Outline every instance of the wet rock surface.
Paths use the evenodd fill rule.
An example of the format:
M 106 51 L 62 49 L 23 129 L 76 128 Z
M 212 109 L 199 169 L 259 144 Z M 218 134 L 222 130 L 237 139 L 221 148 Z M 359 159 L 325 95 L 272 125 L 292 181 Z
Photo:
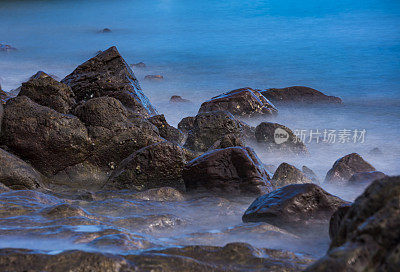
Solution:
M 69 166 L 79 163 L 85 160 L 91 149 L 91 142 L 86 128 L 82 122 L 76 117 L 71 115 L 62 114 L 52 109 L 37 104 L 24 95 L 10 100 L 5 107 L 2 125 L 2 141 L 6 145 L 23 159 L 28 161 L 43 174 L 54 174 Z
M 271 182 L 276 189 L 292 184 L 297 184 L 312 183 L 312 181 L 301 171 L 297 168 L 292 165 L 286 163 L 282 163 L 276 170 L 272 178 Z
M 382 172 L 378 171 L 372 171 L 370 172 L 366 172 L 356 173 L 352 175 L 348 182 L 350 185 L 367 184 L 368 184 L 375 180 L 383 178 L 387 176 Z
M 0 88 L 0 105 L 5 104 L 6 100 L 10 97 L 9 96 L 6 92 L 1 89 L 1 85 Z
M 217 111 L 213 112 L 207 112 L 199 113 L 195 118 L 191 127 L 191 118 L 181 122 L 179 127 L 183 127 L 185 123 L 188 129 L 188 136 L 184 146 L 189 149 L 195 151 L 205 152 L 217 141 L 222 140 L 227 135 L 232 135 L 233 137 L 244 138 L 244 130 L 241 124 L 233 115 L 226 111 Z
M 243 222 L 266 222 L 284 228 L 302 230 L 306 230 L 305 226 L 316 227 L 322 224 L 326 224 L 338 207 L 348 202 L 326 192 L 320 186 L 313 184 L 293 184 L 281 188 L 272 192 L 259 197 L 253 202 L 243 215 Z
M 357 173 L 375 171 L 376 169 L 370 164 L 363 159 L 359 154 L 355 153 L 351 153 L 337 160 L 332 167 L 328 172 L 324 181 L 330 183 L 343 184 L 347 184 L 349 179 L 355 174 Z
M 174 143 L 181 144 L 183 143 L 184 138 L 184 134 L 178 129 L 168 124 L 163 114 L 159 115 L 156 115 L 149 118 L 148 121 L 157 127 L 159 132 L 160 136 L 169 141 Z
M 277 105 L 302 105 L 325 104 L 341 104 L 342 100 L 340 98 L 332 96 L 328 96 L 319 91 L 308 87 L 300 86 L 289 87 L 280 89 L 274 88 L 263 91 L 260 93 L 273 103 Z
M 273 151 L 290 152 L 296 154 L 305 154 L 308 152 L 306 147 L 304 143 L 288 128 L 280 124 L 276 123 L 266 122 L 262 122 L 256 127 L 255 132 L 255 136 L 258 143 L 268 150 Z
M 178 124 L 178 129 L 182 131 L 182 132 L 187 134 L 192 128 L 193 130 L 194 124 L 196 117 L 184 117 Z
M 212 99 L 203 103 L 200 108 L 199 112 L 221 111 L 226 111 L 230 112 L 233 116 L 249 117 L 262 116 L 275 116 L 278 111 L 270 102 L 256 90 L 249 88 L 243 88 L 228 92 L 212 98 Z
M 79 66 L 69 75 L 62 80 L 62 83 L 66 84 L 72 88 L 78 102 L 83 100 L 87 100 L 91 98 L 103 96 L 111 96 L 121 101 L 124 106 L 134 113 L 146 115 L 153 115 L 158 113 L 143 92 L 133 72 L 119 53 L 116 47 L 111 47 Z
M 165 78 L 161 75 L 146 75 L 144 78 L 144 80 L 153 81 L 160 81 L 164 79 Z
M 203 191 L 211 193 L 226 194 L 258 195 L 267 192 L 271 190 L 270 178 L 267 172 L 263 167 L 260 161 L 251 148 L 231 147 L 224 149 L 220 149 L 208 152 L 201 156 L 189 162 L 185 167 L 183 171 L 183 178 L 188 192 L 193 191 Z
M 134 153 L 123 161 L 112 174 L 107 184 L 107 186 L 120 189 L 132 189 L 141 190 L 167 186 L 179 189 L 184 191 L 185 187 L 182 176 L 182 172 L 187 159 L 185 150 L 180 146 L 170 142 L 161 142 L 146 147 Z
M 20 91 L 18 96 L 27 96 L 33 101 L 40 105 L 49 107 L 61 113 L 69 113 L 75 104 L 74 94 L 69 86 L 66 85 L 57 81 L 50 76 L 45 73 L 40 71 L 30 78 L 30 80 L 22 84 Z
M 388 177 L 383 179 L 374 181 L 365 191 L 362 195 L 357 198 L 347 211 L 339 224 L 338 230 L 334 232 L 334 236 L 327 254 L 313 265 L 306 270 L 309 271 L 397 271 L 400 259 L 399 250 L 400 224 L 400 177 Z
M 16 190 L 33 189 L 42 187 L 43 185 L 42 175 L 31 166 L 22 160 L 6 151 L 0 148 L 0 183 L 12 189 Z

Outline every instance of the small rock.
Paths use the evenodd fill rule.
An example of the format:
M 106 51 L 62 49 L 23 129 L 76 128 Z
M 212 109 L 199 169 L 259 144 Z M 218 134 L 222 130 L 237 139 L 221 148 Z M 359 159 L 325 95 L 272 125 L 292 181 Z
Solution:
M 316 226 L 326 224 L 339 206 L 349 203 L 341 199 L 326 192 L 322 188 L 314 184 L 308 183 L 306 184 L 294 184 L 286 186 L 272 192 L 259 197 L 254 201 L 246 211 L 242 218 L 244 222 L 266 222 L 277 226 L 283 228 L 298 230 L 304 230 L 305 226 Z
M 317 176 L 314 171 L 307 167 L 308 166 L 303 166 L 302 169 L 302 171 L 306 177 L 312 181 L 312 182 L 316 184 L 320 184 L 319 180 Z
M 157 81 L 162 80 L 165 78 L 161 75 L 147 75 L 143 78 L 146 80 Z
M 341 158 L 336 161 L 333 166 L 328 172 L 325 179 L 325 182 L 339 184 L 347 184 L 347 182 L 353 175 L 357 173 L 364 172 L 377 171 L 374 167 L 363 159 L 360 155 L 356 153 L 352 153 Z
M 31 166 L 17 157 L 9 153 L 2 149 L 0 149 L 0 183 L 1 183 L 10 188 L 16 190 L 26 190 L 35 189 L 43 187 L 42 175 Z
M 183 133 L 178 129 L 168 124 L 163 114 L 159 115 L 156 115 L 149 118 L 147 120 L 158 128 L 160 135 L 160 136 L 169 141 L 178 144 L 183 144 L 184 139 L 185 137 Z
M 266 149 L 272 151 L 289 152 L 300 155 L 307 154 L 307 149 L 304 143 L 288 128 L 280 124 L 276 123 L 266 122 L 262 122 L 256 127 L 255 132 L 255 136 L 258 143 L 262 145 Z
M 132 64 L 131 63 L 131 67 L 140 68 L 146 68 L 146 64 L 143 62 L 138 62 L 140 63 Z
M 259 159 L 251 148 L 233 147 L 228 148 L 219 149 L 208 152 L 186 164 L 183 171 L 183 178 L 188 192 L 198 191 L 199 192 L 204 191 L 208 193 L 213 193 L 229 195 L 231 194 L 250 195 L 257 195 L 262 194 L 271 190 L 270 178 Z
M 277 105 L 301 105 L 324 104 L 340 104 L 343 102 L 340 98 L 332 96 L 328 96 L 314 89 L 308 87 L 298 86 L 294 86 L 281 89 L 269 89 L 260 93 L 273 103 Z
M 4 44 L 0 44 L 0 53 L 1 51 L 6 52 L 15 51 L 18 50 L 14 47 L 10 45 Z
M 112 32 L 111 29 L 107 28 L 103 28 L 105 29 L 100 30 L 100 33 L 111 33 Z
M 243 117 L 266 116 L 275 116 L 277 113 L 277 109 L 263 96 L 257 91 L 250 88 L 243 88 L 228 92 L 212 98 L 212 99 L 203 103 L 200 108 L 199 113 L 203 112 L 218 111 L 224 110 L 229 111 L 232 115 L 237 116 Z
M 275 188 L 280 188 L 287 185 L 293 184 L 297 184 L 312 183 L 310 179 L 306 177 L 304 173 L 297 168 L 291 165 L 286 163 L 281 163 L 275 172 L 272 178 L 271 182 Z
M 384 155 L 383 154 L 382 150 L 377 147 L 376 147 L 372 149 L 371 149 L 368 154 L 378 156 Z
M 364 184 L 368 184 L 375 180 L 383 178 L 387 176 L 382 172 L 378 171 L 373 171 L 371 172 L 365 172 L 357 173 L 353 174 L 351 178 L 349 179 L 348 183 L 353 185 Z
M 151 189 L 141 192 L 135 194 L 134 197 L 139 199 L 153 201 L 184 201 L 185 199 L 181 192 L 171 187 L 160 187 L 162 188 L 157 188 Z
M 191 101 L 186 99 L 185 99 L 180 96 L 176 95 L 173 95 L 172 97 L 171 95 L 170 102 L 175 103 L 187 103 Z

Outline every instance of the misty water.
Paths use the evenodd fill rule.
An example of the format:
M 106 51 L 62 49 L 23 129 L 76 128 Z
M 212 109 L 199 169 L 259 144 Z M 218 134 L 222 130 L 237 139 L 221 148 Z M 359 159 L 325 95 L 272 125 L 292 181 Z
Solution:
M 336 1 L 280 1 L 276 0 L 254 1 L 179 0 L 95 1 L 0 1 L 0 43 L 10 44 L 19 50 L 10 52 L 0 52 L 0 84 L 6 92 L 14 89 L 36 72 L 42 70 L 61 79 L 81 63 L 94 56 L 96 52 L 115 45 L 128 63 L 145 62 L 147 67 L 133 69 L 145 93 L 170 124 L 176 126 L 183 117 L 196 115 L 201 103 L 223 92 L 247 86 L 258 89 L 299 85 L 312 87 L 327 94 L 341 97 L 345 105 L 337 107 L 279 108 L 279 114 L 274 121 L 296 130 L 305 130 L 308 136 L 310 130 L 366 130 L 365 139 L 354 142 L 324 144 L 306 140 L 310 155 L 304 157 L 282 156 L 265 152 L 252 144 L 263 163 L 278 165 L 284 161 L 301 168 L 304 164 L 314 170 L 321 181 L 337 159 L 352 152 L 359 153 L 378 170 L 390 175 L 399 174 L 400 156 L 400 2 L 396 0 Z M 286 249 L 319 257 L 324 254 L 329 244 L 327 229 L 309 238 L 285 233 L 266 224 L 242 224 L 241 217 L 253 198 L 230 199 L 207 197 L 196 197 L 185 200 L 160 202 L 141 199 L 131 192 L 97 192 L 91 201 L 71 199 L 74 193 L 55 196 L 31 191 L 14 191 L 0 194 L 0 204 L 5 212 L 0 219 L 0 247 L 31 248 L 53 253 L 68 249 L 79 249 L 122 253 L 174 245 L 197 244 L 222 245 L 234 241 L 244 241 L 258 247 Z M 46 217 L 43 211 L 61 203 L 67 203 L 83 209 L 75 217 L 67 218 Z M 360 187 L 354 188 L 328 187 L 322 184 L 329 192 L 351 201 L 364 190 Z M 173 95 L 179 95 L 191 101 L 187 104 L 171 104 L 168 99 Z M 156 82 L 142 80 L 148 74 L 164 75 L 164 80 Z M 377 146 L 384 155 L 372 155 L 369 151 Z M 267 118 L 247 121 L 255 126 Z M 102 28 L 110 28 L 112 33 L 98 33 Z M 120 244 L 107 242 L 107 240 L 126 241 Z

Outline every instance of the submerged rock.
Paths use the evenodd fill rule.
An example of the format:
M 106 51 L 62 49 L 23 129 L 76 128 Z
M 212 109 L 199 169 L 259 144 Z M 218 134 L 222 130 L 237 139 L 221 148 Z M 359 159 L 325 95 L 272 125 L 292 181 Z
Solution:
M 199 113 L 203 112 L 218 111 L 224 110 L 229 111 L 232 115 L 237 116 L 245 117 L 264 116 L 273 116 L 277 114 L 277 109 L 263 96 L 256 90 L 249 88 L 243 88 L 228 92 L 212 98 L 212 99 L 203 103 L 200 108 Z
M 161 75 L 147 75 L 143 78 L 146 80 L 153 81 L 157 81 L 162 80 L 165 78 Z
M 259 271 L 264 270 L 273 272 L 290 271 L 302 271 L 312 260 L 300 255 L 297 255 L 292 252 L 272 249 L 258 249 L 244 243 L 231 243 L 223 247 L 211 246 L 189 246 L 146 251 L 135 255 L 117 255 L 92 252 L 87 252 L 76 250 L 65 251 L 57 254 L 46 254 L 24 249 L 0 249 L 0 270 L 5 271 L 123 271 L 161 271 L 166 272 L 187 271 L 210 272 L 241 271 Z
M 185 199 L 184 195 L 178 190 L 174 188 L 170 187 L 159 187 L 161 188 L 156 188 L 147 190 L 142 192 L 139 192 L 134 195 L 135 198 L 143 200 L 156 201 L 184 201 Z
M 182 172 L 185 164 L 187 161 L 186 151 L 180 146 L 170 142 L 161 142 L 146 147 L 136 152 L 121 162 L 117 169 L 113 172 L 107 184 L 109 188 L 142 190 L 168 186 L 184 191 L 185 187 L 182 176 Z
M 187 103 L 191 101 L 186 99 L 185 99 L 180 96 L 176 95 L 175 95 L 171 96 L 171 97 L 169 101 L 173 103 Z
M 326 192 L 322 188 L 317 185 L 308 183 L 310 184 L 295 184 L 286 186 L 272 192 L 259 197 L 251 204 L 242 217 L 243 222 L 264 222 L 272 224 L 282 228 L 293 229 L 300 231 L 306 230 L 304 226 L 315 227 L 326 224 L 332 215 L 337 209 L 340 206 L 347 203 L 347 202 Z
M 310 179 L 306 177 L 304 173 L 297 168 L 292 165 L 285 163 L 283 163 L 279 165 L 279 166 L 276 170 L 272 178 L 271 182 L 276 189 L 288 185 L 292 184 L 296 184 L 313 183 Z
M 342 100 L 338 97 L 328 96 L 319 91 L 308 87 L 298 86 L 289 87 L 280 89 L 273 88 L 261 92 L 261 94 L 271 101 L 273 103 L 277 105 L 288 105 L 292 104 L 297 105 L 323 104 L 341 104 Z
M 383 155 L 383 154 L 382 150 L 377 147 L 374 148 L 369 151 L 369 155 L 379 156 Z
M 383 179 L 374 181 L 365 191 L 362 195 L 358 197 L 347 211 L 339 224 L 339 228 L 335 232 L 329 249 L 326 255 L 306 270 L 315 272 L 326 271 L 398 271 L 400 260 L 400 248 L 399 244 L 400 230 L 400 177 L 387 177 Z
M 257 195 L 271 191 L 270 177 L 260 161 L 252 149 L 239 147 L 232 147 L 228 148 L 210 151 L 195 159 L 187 163 L 183 171 L 183 177 L 188 193 L 193 191 L 232 195 L 238 194 L 241 195 Z
M 6 52 L 15 51 L 18 49 L 10 45 L 4 44 L 0 44 L 0 53 L 1 51 Z
M 149 118 L 148 117 L 148 121 L 157 127 L 161 137 L 171 142 L 179 144 L 183 144 L 184 138 L 185 138 L 183 133 L 178 129 L 168 124 L 163 114 L 159 115 L 156 115 Z
M 22 84 L 20 91 L 18 96 L 27 96 L 33 101 L 40 105 L 49 107 L 61 113 L 69 113 L 72 108 L 75 104 L 74 95 L 70 87 L 64 84 L 57 81 L 50 76 L 45 73 L 40 71 L 30 78 L 30 80 Z
M 99 31 L 101 33 L 111 33 L 112 32 L 111 29 L 107 28 L 105 28 Z
M 131 63 L 131 67 L 140 68 L 145 68 L 146 66 L 147 65 L 143 62 L 138 62 L 140 63 L 132 64 Z
M 276 123 L 266 122 L 262 122 L 256 127 L 255 132 L 255 136 L 258 143 L 268 150 L 273 151 L 277 151 L 290 152 L 296 154 L 305 154 L 308 152 L 306 147 L 304 143 L 288 128 L 280 124 Z
M 188 135 L 186 142 L 184 146 L 189 149 L 195 151 L 204 152 L 208 150 L 216 141 L 222 140 L 223 137 L 227 135 L 233 135 L 233 137 L 243 138 L 244 136 L 243 129 L 241 123 L 233 117 L 233 115 L 226 111 L 217 111 L 215 112 L 203 112 L 198 114 L 195 118 L 193 124 L 191 128 L 189 128 Z M 182 120 L 180 124 L 181 126 Z
M 353 174 L 351 178 L 349 179 L 348 183 L 353 185 L 364 184 L 368 184 L 375 180 L 383 178 L 387 176 L 382 172 L 378 171 L 373 171 L 371 172 L 365 172 L 357 173 Z
M 356 173 L 365 172 L 375 171 L 376 169 L 370 164 L 363 159 L 359 154 L 355 153 L 351 153 L 339 159 L 335 162 L 333 166 L 328 172 L 325 179 L 325 182 L 337 184 L 347 184 L 348 180 Z
M 9 100 L 5 108 L 2 126 L 2 142 L 10 148 L 23 159 L 28 161 L 43 174 L 54 174 L 68 167 L 84 161 L 89 154 L 92 146 L 87 130 L 83 123 L 77 117 L 70 115 L 62 114 L 52 109 L 37 104 L 25 96 L 21 96 Z
M 0 149 L 0 183 L 1 183 L 10 188 L 16 190 L 26 190 L 40 188 L 43 186 L 43 182 L 41 174 L 37 171 L 31 166 L 17 157 L 13 155 L 2 149 Z
M 91 98 L 103 96 L 111 96 L 121 101 L 124 106 L 134 113 L 148 116 L 157 114 L 156 110 L 151 104 L 149 100 L 144 94 L 134 74 L 115 47 L 111 47 L 79 66 L 69 75 L 62 80 L 62 83 L 69 85 L 76 96 L 77 101 L 87 100 Z

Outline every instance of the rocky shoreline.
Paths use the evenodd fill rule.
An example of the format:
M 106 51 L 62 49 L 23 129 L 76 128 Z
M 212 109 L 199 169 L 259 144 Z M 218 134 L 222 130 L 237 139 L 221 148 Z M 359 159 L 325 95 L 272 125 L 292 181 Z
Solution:
M 399 177 L 388 177 L 354 152 L 337 160 L 326 175 L 325 182 L 341 186 L 360 184 L 371 184 L 352 204 L 330 194 L 321 188 L 318 180 L 312 170 L 305 166 L 301 170 L 287 163 L 272 168 L 264 165 L 250 145 L 256 145 L 269 152 L 280 152 L 294 156 L 304 156 L 309 153 L 306 146 L 288 127 L 272 122 L 281 105 L 312 105 L 336 106 L 342 103 L 340 98 L 328 96 L 314 89 L 296 86 L 282 89 L 256 90 L 248 87 L 226 92 L 203 103 L 196 116 L 185 117 L 176 128 L 168 124 L 164 116 L 158 112 L 143 92 L 133 72 L 114 46 L 80 65 L 60 82 L 43 72 L 38 72 L 20 87 L 15 98 L 0 90 L 0 171 L 1 221 L 30 213 L 49 220 L 83 221 L 78 225 L 95 225 L 103 219 L 76 205 L 74 201 L 92 202 L 102 194 L 101 200 L 106 202 L 109 192 L 127 191 L 140 199 L 158 201 L 179 201 L 204 196 L 215 200 L 221 198 L 229 200 L 239 196 L 255 199 L 243 215 L 243 226 L 250 222 L 269 225 L 268 231 L 293 236 L 330 228 L 331 244 L 326 256 L 312 264 L 315 260 L 311 257 L 280 250 L 256 248 L 245 243 L 230 243 L 223 247 L 205 246 L 170 247 L 159 250 L 149 249 L 149 240 L 144 237 L 135 237 L 120 230 L 90 238 L 83 235 L 78 239 L 89 240 L 95 245 L 118 245 L 140 251 L 136 254 L 111 254 L 78 250 L 52 254 L 22 249 L 0 249 L 0 267 L 2 271 L 298 271 L 392 271 L 400 263 L 398 232 L 400 225 L 399 215 L 400 181 Z M 161 215 L 146 226 L 169 226 L 182 223 L 179 218 Z M 253 127 L 242 121 L 262 116 L 266 121 Z M 288 138 L 279 144 L 275 138 L 276 131 L 280 131 Z M 14 196 L 28 198 L 27 204 L 10 202 Z M 135 227 L 137 219 L 121 223 Z

